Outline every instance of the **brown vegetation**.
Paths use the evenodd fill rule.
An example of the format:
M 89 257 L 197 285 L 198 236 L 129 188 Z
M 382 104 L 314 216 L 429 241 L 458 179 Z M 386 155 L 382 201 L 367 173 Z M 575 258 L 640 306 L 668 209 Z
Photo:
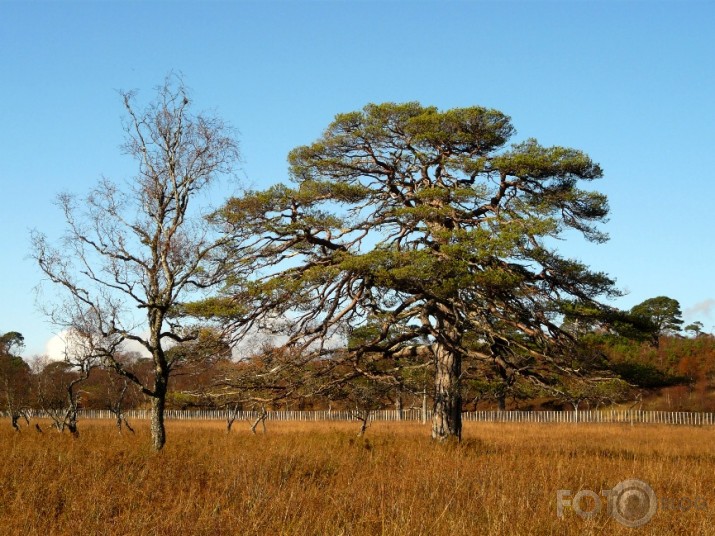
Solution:
M 0 427 L 0 448 L 5 457 L 0 472 L 0 533 L 5 534 L 189 534 L 294 535 L 585 534 L 631 534 L 634 530 L 623 527 L 604 513 L 587 522 L 568 510 L 563 520 L 556 517 L 556 490 L 607 489 L 627 478 L 638 478 L 650 484 L 660 499 L 705 500 L 706 510 L 663 508 L 640 532 L 647 534 L 715 534 L 710 521 L 715 504 L 715 456 L 711 453 L 715 430 L 707 428 L 678 428 L 651 426 L 466 424 L 462 444 L 438 445 L 430 442 L 426 427 L 411 423 L 373 424 L 364 438 L 356 438 L 356 423 L 268 423 L 268 434 L 251 435 L 246 423 L 226 435 L 223 423 L 168 422 L 171 440 L 162 452 L 154 452 L 147 443 L 148 423 L 137 422 L 137 434 L 118 435 L 111 421 L 84 423 L 80 438 L 54 432 L 39 434 L 27 427 L 17 434 L 9 427 Z
M 619 339 L 605 342 L 601 347 L 616 371 L 628 381 L 646 388 L 643 399 L 643 409 L 671 411 L 715 411 L 715 336 L 708 334 L 702 334 L 696 337 L 688 338 L 676 336 L 661 337 L 659 346 Z

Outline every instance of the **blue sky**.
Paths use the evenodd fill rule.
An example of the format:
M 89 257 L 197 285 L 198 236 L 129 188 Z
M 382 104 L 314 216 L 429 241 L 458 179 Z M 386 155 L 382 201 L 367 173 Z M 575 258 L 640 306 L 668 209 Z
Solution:
M 27 255 L 31 228 L 59 237 L 63 221 L 52 200 L 61 191 L 85 193 L 101 175 L 122 181 L 132 175 L 134 165 L 120 153 L 122 105 L 116 90 L 137 89 L 147 98 L 170 70 L 181 71 L 199 109 L 212 110 L 238 129 L 242 152 L 241 180 L 258 188 L 286 179 L 286 154 L 292 148 L 315 140 L 336 113 L 352 111 L 370 102 L 415 100 L 442 108 L 477 105 L 496 108 L 510 115 L 521 139 L 535 136 L 542 144 L 571 146 L 583 150 L 603 166 L 606 177 L 592 186 L 610 196 L 609 243 L 595 246 L 576 238 L 562 243 L 563 251 L 613 276 L 628 294 L 613 304 L 626 309 L 650 297 L 666 295 L 679 300 L 688 321 L 702 320 L 706 331 L 715 331 L 714 227 L 715 181 L 715 2 L 576 1 L 532 2 L 343 1 L 279 2 L 0 2 L 0 137 L 2 209 L 0 213 L 0 332 L 16 330 L 26 335 L 26 356 L 42 353 L 55 330 L 37 310 L 33 290 L 42 277 Z

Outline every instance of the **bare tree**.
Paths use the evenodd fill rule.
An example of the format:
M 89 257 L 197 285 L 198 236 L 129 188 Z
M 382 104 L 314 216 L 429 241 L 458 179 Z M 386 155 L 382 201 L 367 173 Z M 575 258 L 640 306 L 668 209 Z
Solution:
M 629 384 L 622 380 L 617 378 L 610 378 L 606 377 L 596 381 L 573 380 L 560 386 L 549 393 L 570 404 L 573 408 L 575 415 L 575 419 L 578 423 L 581 404 L 585 403 L 589 405 L 594 404 L 598 407 L 607 404 L 614 404 L 631 400 L 637 395 Z
M 331 395 L 331 400 L 342 400 L 350 407 L 350 411 L 353 418 L 361 423 L 358 436 L 363 436 L 368 428 L 373 412 L 384 407 L 389 394 L 395 391 L 395 386 L 390 383 L 374 380 L 361 376 L 344 383 L 334 389 Z
M 264 433 L 266 429 L 265 421 L 268 414 L 268 407 L 294 398 L 299 389 L 304 388 L 308 377 L 293 365 L 295 357 L 264 344 L 256 354 L 235 362 L 227 360 L 222 361 L 216 369 L 216 373 L 209 384 L 203 386 L 200 392 L 192 391 L 193 395 L 211 399 L 213 405 L 227 410 L 226 429 L 228 434 L 231 430 L 233 425 L 241 410 L 248 407 L 252 411 L 257 412 L 255 420 L 249 426 L 254 434 L 258 424 L 262 424 Z
M 79 434 L 77 423 L 78 411 L 81 397 L 80 384 L 87 379 L 91 367 L 88 361 L 76 366 L 65 361 L 50 361 L 46 359 L 37 362 L 38 370 L 35 376 L 35 388 L 37 399 L 37 404 L 44 414 L 51 419 L 54 427 L 60 432 L 67 430 L 76 438 Z
M 65 333 L 65 341 L 64 360 L 60 362 L 51 362 L 46 359 L 37 361 L 38 368 L 36 382 L 37 399 L 41 408 L 52 420 L 55 427 L 61 432 L 66 429 L 75 437 L 79 436 L 78 423 L 78 413 L 83 393 L 81 389 L 82 384 L 87 381 L 93 369 L 99 367 L 101 363 L 101 356 L 96 354 L 96 349 L 106 347 L 98 345 L 94 331 L 87 331 L 86 317 L 81 325 L 76 316 L 77 323 L 75 327 Z
M 125 377 L 120 376 L 112 370 L 106 370 L 105 400 L 107 408 L 115 418 L 115 423 L 118 431 L 121 435 L 123 427 L 134 434 L 134 430 L 128 421 L 124 411 L 133 392 L 137 387 Z
M 56 325 L 73 329 L 79 320 L 92 316 L 95 345 L 93 352 L 118 373 L 139 386 L 152 401 L 151 433 L 154 448 L 160 450 L 165 444 L 164 410 L 169 378 L 182 356 L 166 353 L 172 345 L 184 343 L 197 337 L 197 329 L 179 315 L 173 315 L 182 301 L 222 282 L 226 272 L 223 262 L 216 253 L 221 242 L 205 224 L 203 216 L 193 204 L 218 177 L 230 173 L 238 159 L 238 147 L 230 128 L 220 119 L 190 112 L 190 97 L 181 79 L 171 74 L 159 88 L 156 99 L 141 110 L 136 107 L 134 92 L 121 92 L 126 112 L 124 149 L 138 164 L 137 174 L 123 187 L 105 178 L 83 199 L 62 193 L 57 199 L 67 222 L 67 231 L 59 247 L 52 245 L 44 235 L 36 231 L 32 233 L 33 256 L 48 279 L 62 289 L 61 302 L 47 311 Z M 151 357 L 154 371 L 149 382 L 138 377 L 115 357 L 117 348 L 127 341 L 138 342 Z

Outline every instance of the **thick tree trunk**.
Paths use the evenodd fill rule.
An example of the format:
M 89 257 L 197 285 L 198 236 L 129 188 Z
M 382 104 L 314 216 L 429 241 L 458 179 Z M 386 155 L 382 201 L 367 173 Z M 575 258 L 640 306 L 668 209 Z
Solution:
M 461 440 L 462 424 L 461 416 L 462 406 L 462 400 L 460 391 L 461 355 L 451 350 L 442 344 L 437 344 L 435 352 L 436 371 L 435 376 L 435 391 L 434 410 L 432 428 L 432 438 L 440 442 L 452 439 Z
M 152 444 L 155 450 L 159 451 L 164 447 L 166 440 L 166 436 L 164 420 L 165 401 L 167 389 L 167 378 L 162 374 L 157 374 L 155 384 L 154 395 L 152 399 L 151 428 Z
M 164 447 L 166 439 L 164 420 L 164 415 L 165 397 L 152 397 L 151 429 L 152 443 L 155 450 L 159 451 Z

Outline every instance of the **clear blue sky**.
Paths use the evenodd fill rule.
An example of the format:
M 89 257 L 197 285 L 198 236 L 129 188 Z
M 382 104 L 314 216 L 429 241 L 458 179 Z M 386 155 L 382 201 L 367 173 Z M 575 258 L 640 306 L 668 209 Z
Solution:
M 605 178 L 593 186 L 608 194 L 613 214 L 606 228 L 612 239 L 605 245 L 586 245 L 581 239 L 562 243 L 564 251 L 615 277 L 629 294 L 614 304 L 625 309 L 655 295 L 679 299 L 688 321 L 701 320 L 707 332 L 715 330 L 715 215 L 715 2 L 580 1 L 530 2 L 345 1 L 279 2 L 0 2 L 0 183 L 2 194 L 0 249 L 0 331 L 21 331 L 27 339 L 26 357 L 43 351 L 54 330 L 36 310 L 33 288 L 42 277 L 28 257 L 30 228 L 58 236 L 63 222 L 52 200 L 59 191 L 85 192 L 102 174 L 121 181 L 132 174 L 132 163 L 120 154 L 122 107 L 116 89 L 139 89 L 148 98 L 170 69 L 182 72 L 199 108 L 215 111 L 239 130 L 243 160 L 241 177 L 256 188 L 286 179 L 286 152 L 316 139 L 336 113 L 358 109 L 368 102 L 415 100 L 442 108 L 476 105 L 498 108 L 512 117 L 520 138 L 535 137 L 543 144 L 571 146 L 585 151 L 605 169 Z

